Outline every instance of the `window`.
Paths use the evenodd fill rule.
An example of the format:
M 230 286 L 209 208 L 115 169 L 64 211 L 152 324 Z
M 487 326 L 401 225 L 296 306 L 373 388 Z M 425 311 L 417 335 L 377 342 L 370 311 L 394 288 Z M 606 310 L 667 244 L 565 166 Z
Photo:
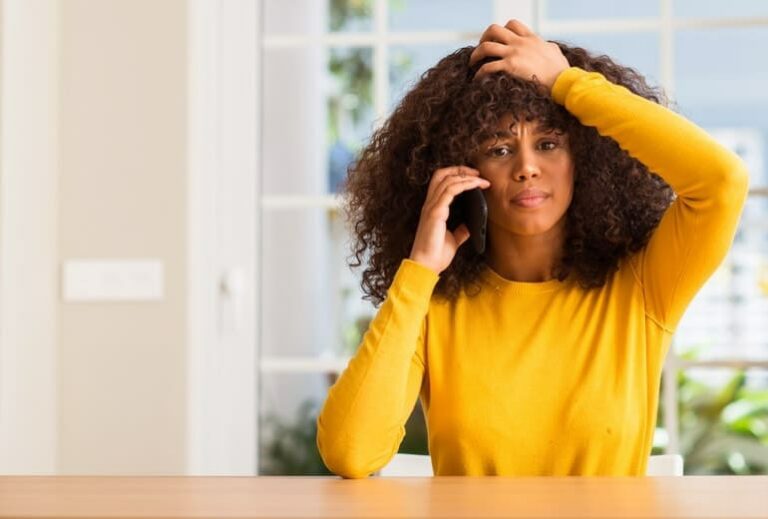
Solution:
M 326 471 L 315 449 L 315 417 L 329 386 L 354 352 L 376 310 L 361 297 L 359 272 L 345 266 L 350 247 L 335 195 L 349 163 L 417 77 L 441 57 L 460 46 L 475 45 L 486 25 L 518 16 L 545 38 L 565 41 L 608 54 L 642 72 L 651 82 L 663 86 L 680 111 L 743 157 L 750 167 L 753 188 L 732 250 L 723 265 L 696 298 L 683 319 L 665 367 L 654 452 L 684 453 L 687 473 L 768 473 L 768 376 L 768 226 L 768 165 L 768 72 L 754 65 L 755 48 L 768 49 L 768 13 L 763 2 L 743 0 L 726 3 L 683 0 L 639 3 L 592 0 L 575 3 L 562 0 L 290 0 L 264 0 L 263 20 L 262 179 L 262 307 L 260 319 L 260 472 L 271 474 L 320 474 Z M 401 451 L 418 452 L 425 448 L 423 421 L 417 404 Z M 729 399 L 714 418 L 700 404 L 719 395 Z M 716 437 L 708 444 L 694 440 L 707 425 Z

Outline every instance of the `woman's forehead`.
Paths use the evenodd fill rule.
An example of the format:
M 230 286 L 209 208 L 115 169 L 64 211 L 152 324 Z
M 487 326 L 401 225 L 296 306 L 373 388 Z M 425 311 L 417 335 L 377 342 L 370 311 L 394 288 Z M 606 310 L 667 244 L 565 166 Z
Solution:
M 500 136 L 518 135 L 522 127 L 535 133 L 550 133 L 555 129 L 553 125 L 540 118 L 528 117 L 524 118 L 516 116 L 513 114 L 507 114 L 501 118 L 495 129 L 495 135 Z

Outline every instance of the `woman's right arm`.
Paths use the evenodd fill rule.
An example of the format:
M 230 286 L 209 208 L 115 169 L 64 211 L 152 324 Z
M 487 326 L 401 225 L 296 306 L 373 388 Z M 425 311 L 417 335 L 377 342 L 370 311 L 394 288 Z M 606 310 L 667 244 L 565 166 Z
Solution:
M 405 424 L 413 409 L 421 387 L 425 365 L 424 355 L 426 316 L 432 292 L 439 276 L 431 269 L 406 258 L 401 264 L 388 291 L 387 297 L 366 332 L 356 354 L 330 390 L 317 420 L 317 445 L 323 461 L 332 472 L 346 478 L 363 478 L 385 466 L 397 452 L 405 433 Z
M 330 390 L 317 420 L 317 445 L 323 461 L 331 471 L 345 478 L 363 478 L 385 466 L 395 455 L 405 434 L 404 425 L 413 409 L 421 387 L 425 366 L 426 318 L 432 293 L 442 271 L 449 266 L 459 248 L 470 236 L 465 223 L 453 231 L 446 229 L 450 205 L 457 195 L 469 189 L 489 187 L 490 183 L 479 175 L 478 171 L 463 165 L 437 169 L 432 176 L 421 214 L 410 257 L 402 261 L 380 309 L 370 325 L 355 356 Z

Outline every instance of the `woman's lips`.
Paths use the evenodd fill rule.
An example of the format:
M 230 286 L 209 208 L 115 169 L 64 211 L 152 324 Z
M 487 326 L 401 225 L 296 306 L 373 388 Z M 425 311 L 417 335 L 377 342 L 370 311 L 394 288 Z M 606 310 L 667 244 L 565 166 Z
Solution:
M 512 203 L 518 206 L 526 208 L 532 208 L 537 207 L 543 203 L 548 197 L 547 195 L 533 195 L 535 196 L 518 197 L 512 200 Z

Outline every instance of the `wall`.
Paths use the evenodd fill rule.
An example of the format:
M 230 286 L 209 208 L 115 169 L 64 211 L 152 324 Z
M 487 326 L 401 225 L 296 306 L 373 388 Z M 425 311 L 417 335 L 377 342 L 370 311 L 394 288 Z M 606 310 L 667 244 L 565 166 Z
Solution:
M 58 249 L 61 262 L 73 258 L 159 258 L 165 266 L 165 298 L 158 302 L 116 303 L 60 303 L 59 308 L 58 382 L 59 418 L 58 470 L 62 473 L 164 474 L 185 471 L 185 288 L 186 52 L 186 1 L 180 0 L 69 0 L 60 3 L 60 156 Z
M 57 299 L 57 238 L 58 86 L 57 63 L 58 14 L 56 0 L 2 0 L 0 28 L 0 184 L 0 473 L 32 474 L 51 473 L 56 467 Z
M 0 474 L 254 474 L 257 461 L 257 332 L 257 187 L 258 13 L 258 3 L 245 0 L 0 0 Z M 71 303 L 60 300 L 61 266 L 66 260 L 87 258 L 112 259 L 153 258 L 164 263 L 164 299 L 154 302 Z

